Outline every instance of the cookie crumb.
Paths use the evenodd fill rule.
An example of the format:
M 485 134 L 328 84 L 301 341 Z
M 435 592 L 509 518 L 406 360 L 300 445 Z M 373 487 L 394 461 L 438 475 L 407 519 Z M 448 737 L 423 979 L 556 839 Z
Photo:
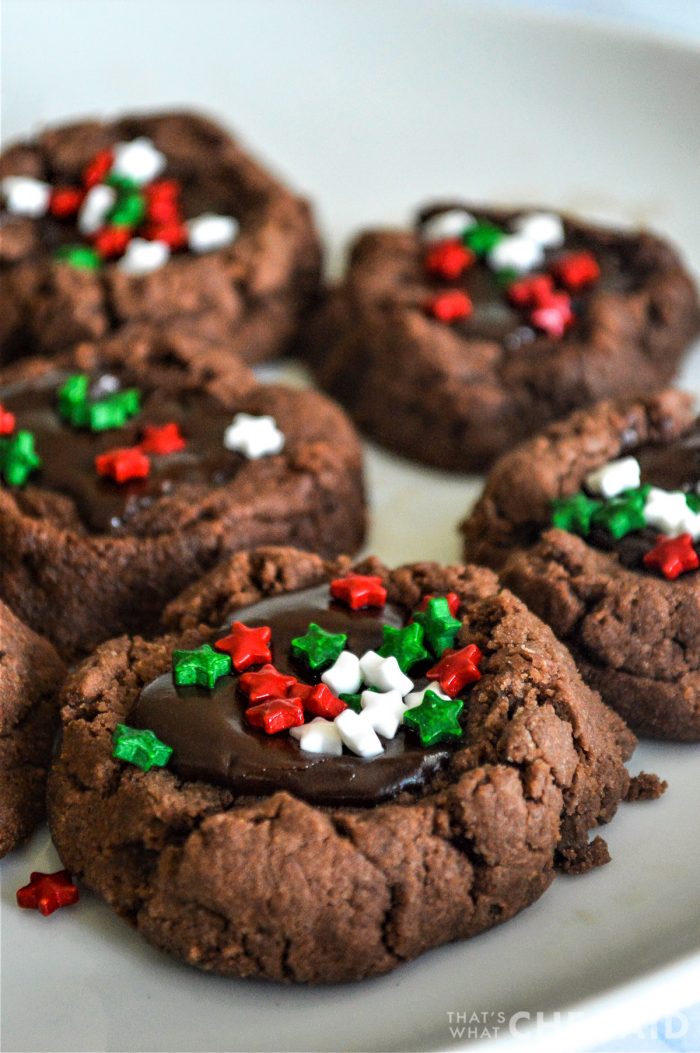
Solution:
M 643 800 L 655 800 L 661 797 L 665 792 L 668 787 L 667 781 L 661 779 L 657 774 L 647 773 L 642 771 L 631 779 L 629 787 L 625 799 L 627 802 L 631 802 Z

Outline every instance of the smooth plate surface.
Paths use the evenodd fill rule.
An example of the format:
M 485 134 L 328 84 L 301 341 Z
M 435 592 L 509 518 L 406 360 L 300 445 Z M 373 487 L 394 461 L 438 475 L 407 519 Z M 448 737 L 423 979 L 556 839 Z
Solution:
M 673 237 L 700 271 L 700 211 L 698 207 L 700 52 L 679 43 L 457 2 L 321 3 L 283 0 L 198 3 L 6 0 L 4 34 L 5 138 L 69 115 L 185 102 L 217 111 L 314 199 L 336 264 L 346 238 L 364 224 L 404 222 L 415 203 L 444 193 L 516 203 L 543 202 L 626 223 L 646 223 Z M 413 1050 L 462 1048 L 478 1034 L 498 1037 L 492 1048 L 568 1049 L 592 1044 L 691 1002 L 700 990 L 700 811 L 697 800 L 700 748 L 646 744 L 634 756 L 632 767 L 660 772 L 671 784 L 660 802 L 626 806 L 606 832 L 614 862 L 584 878 L 559 878 L 541 901 L 509 924 L 465 944 L 443 948 L 383 979 L 348 987 L 304 991 L 198 975 L 151 949 L 88 893 L 76 908 L 46 918 L 14 908 L 14 892 L 32 869 L 55 869 L 58 862 L 45 832 L 2 864 L 2 1047 L 6 1050 Z M 374 516 L 369 548 L 391 563 L 420 558 L 458 559 L 455 525 L 479 492 L 480 480 L 423 470 L 369 448 L 367 462 Z M 682 375 L 685 386 L 700 393 L 700 357 L 697 353 Z M 470 1021 L 460 1038 L 458 1013 Z

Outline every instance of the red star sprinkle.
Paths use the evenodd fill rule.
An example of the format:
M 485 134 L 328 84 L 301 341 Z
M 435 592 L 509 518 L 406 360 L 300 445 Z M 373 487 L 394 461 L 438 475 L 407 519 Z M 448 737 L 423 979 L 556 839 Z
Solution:
M 68 870 L 61 870 L 51 874 L 39 872 L 31 872 L 30 883 L 17 890 L 16 897 L 18 906 L 25 909 L 35 909 L 45 916 L 49 915 L 59 908 L 71 905 L 77 902 L 79 898 L 79 891 L 77 887 L 72 881 Z
M 275 699 L 267 701 L 246 710 L 245 716 L 247 721 L 254 727 L 260 728 L 268 734 L 275 734 L 286 729 L 304 724 L 304 713 L 301 701 L 297 696 L 292 698 Z
M 162 455 L 179 452 L 185 448 L 187 444 L 176 422 L 170 422 L 160 426 L 146 425 L 143 430 L 143 435 L 139 447 L 145 453 Z
M 305 711 L 313 716 L 320 716 L 332 720 L 347 708 L 347 704 L 332 693 L 327 685 L 322 683 L 314 686 L 298 683 L 294 693 L 300 697 Z
M 575 291 L 597 280 L 600 276 L 600 267 L 594 256 L 590 252 L 582 251 L 563 256 L 553 263 L 551 270 L 556 279 L 568 289 Z
M 6 436 L 12 434 L 15 428 L 16 423 L 16 419 L 14 414 L 4 409 L 2 403 L 0 403 L 0 436 Z
M 105 227 L 95 234 L 92 240 L 92 244 L 101 257 L 105 259 L 110 259 L 120 256 L 125 250 L 127 245 L 131 239 L 132 233 L 128 227 Z
M 449 280 L 454 280 L 460 277 L 466 269 L 472 265 L 476 258 L 474 253 L 457 239 L 448 239 L 437 243 L 429 249 L 425 257 L 425 266 L 428 272 L 436 276 Z
M 101 476 L 110 478 L 119 484 L 137 479 L 146 478 L 150 471 L 150 461 L 139 447 L 130 447 L 126 448 L 115 448 L 95 457 L 95 466 L 97 473 Z
M 508 298 L 513 305 L 521 309 L 545 306 L 554 291 L 553 280 L 549 274 L 535 274 L 512 283 L 508 288 L 507 292 Z
M 80 189 L 68 187 L 66 188 L 57 188 L 52 191 L 50 199 L 49 208 L 50 214 L 57 218 L 67 218 L 76 214 L 80 207 L 85 193 Z
M 438 680 L 441 688 L 453 699 L 467 684 L 480 680 L 481 674 L 478 668 L 478 663 L 483 656 L 479 648 L 474 644 L 470 644 L 459 650 L 446 652 L 437 664 L 430 669 L 426 675 L 429 680 Z
M 113 154 L 110 149 L 99 151 L 86 167 L 83 173 L 82 181 L 84 186 L 89 189 L 95 185 L 102 182 L 109 172 L 113 163 Z
M 188 237 L 187 229 L 183 223 L 177 222 L 160 224 L 151 224 L 146 227 L 143 232 L 143 236 L 148 240 L 157 240 L 165 242 L 174 251 L 182 248 L 186 245 Z
M 179 208 L 180 184 L 173 180 L 160 180 L 147 185 L 144 189 L 146 201 L 146 213 L 149 220 L 157 224 L 167 224 L 179 219 Z
M 333 580 L 330 584 L 330 593 L 333 598 L 344 603 L 354 610 L 366 607 L 381 607 L 385 605 L 387 597 L 387 591 L 380 577 L 367 575 L 350 574 L 342 578 Z
M 535 327 L 555 338 L 560 338 L 572 322 L 574 317 L 569 295 L 564 292 L 556 292 L 551 294 L 547 303 L 534 309 L 530 315 L 530 320 Z
M 272 655 L 268 645 L 271 639 L 271 629 L 268 625 L 257 628 L 250 628 L 240 622 L 233 622 L 229 635 L 215 642 L 216 649 L 230 654 L 233 665 L 237 672 L 241 672 L 253 665 L 270 662 Z
M 247 694 L 250 705 L 266 701 L 273 698 L 277 699 L 288 696 L 298 683 L 294 676 L 281 673 L 272 664 L 266 664 L 258 671 L 244 673 L 240 678 L 239 683 L 242 690 Z
M 658 535 L 655 546 L 643 556 L 644 566 L 659 569 L 667 579 L 674 580 L 682 573 L 697 569 L 700 564 L 700 557 L 693 547 L 692 537 L 688 532 L 671 539 L 664 534 Z
M 460 290 L 449 290 L 430 297 L 425 303 L 425 311 L 434 318 L 445 323 L 450 323 L 468 318 L 473 312 L 473 304 L 469 296 Z
M 439 598 L 443 598 L 447 600 L 450 613 L 452 617 L 456 617 L 460 604 L 460 599 L 457 593 L 450 592 L 441 596 L 438 594 L 430 594 L 425 596 L 419 605 L 418 610 L 422 611 L 426 610 L 430 600 Z

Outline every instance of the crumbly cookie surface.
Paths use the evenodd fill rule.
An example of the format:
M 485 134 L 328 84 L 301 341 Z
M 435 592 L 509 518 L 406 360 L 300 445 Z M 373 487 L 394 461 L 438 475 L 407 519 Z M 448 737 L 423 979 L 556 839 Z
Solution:
M 230 552 L 259 543 L 295 542 L 328 554 L 357 549 L 364 532 L 365 518 L 360 444 L 343 412 L 319 393 L 257 383 L 247 367 L 227 353 L 227 345 L 175 322 L 160 326 L 134 325 L 103 341 L 86 343 L 51 359 L 28 359 L 7 368 L 0 377 L 0 400 L 14 430 L 0 441 L 5 484 L 0 490 L 0 591 L 27 623 L 46 634 L 70 657 L 123 630 L 144 632 L 154 628 L 160 610 L 178 591 Z M 108 381 L 119 386 L 116 397 L 135 390 L 141 399 L 138 411 L 111 428 L 99 431 L 66 418 L 61 393 L 74 377 L 88 377 L 91 392 Z M 143 443 L 149 428 L 175 427 L 184 447 L 162 455 Z M 24 462 L 13 444 L 29 432 L 39 464 L 10 486 L 9 466 Z M 100 468 L 100 459 L 122 451 L 148 474 L 117 480 L 113 464 Z M 229 440 L 229 425 L 241 420 L 244 433 L 252 421 L 253 441 L 263 428 L 263 447 L 239 446 L 240 426 Z M 102 410 L 115 396 L 91 397 L 77 409 Z
M 601 838 L 588 839 L 591 828 L 610 819 L 631 785 L 624 764 L 636 741 L 621 721 L 582 683 L 569 656 L 547 628 L 483 568 L 415 564 L 390 571 L 371 558 L 354 569 L 382 577 L 391 602 L 412 611 L 426 595 L 454 593 L 459 597 L 459 644 L 473 640 L 485 654 L 481 680 L 471 686 L 465 708 L 464 743 L 454 750 L 449 769 L 417 792 L 373 807 L 323 807 L 281 791 L 261 797 L 237 796 L 225 787 L 185 780 L 168 767 L 143 772 L 112 757 L 112 736 L 117 723 L 126 722 L 144 687 L 171 667 L 173 648 L 193 648 L 214 638 L 217 628 L 241 606 L 327 582 L 351 569 L 347 559 L 330 563 L 296 550 L 268 548 L 234 555 L 170 605 L 163 619 L 170 633 L 150 643 L 126 636 L 103 645 L 72 674 L 63 693 L 63 745 L 50 782 L 51 829 L 64 863 L 150 941 L 195 966 L 225 974 L 301 982 L 335 982 L 382 973 L 436 945 L 475 934 L 512 916 L 539 896 L 551 882 L 556 865 L 576 872 L 608 858 Z
M 551 526 L 552 502 L 576 494 L 590 473 L 639 450 L 650 451 L 666 465 L 672 454 L 675 465 L 698 455 L 691 440 L 697 429 L 690 396 L 670 390 L 646 399 L 602 403 L 559 423 L 501 459 L 491 473 L 482 497 L 462 527 L 468 557 L 498 569 L 504 583 L 524 599 L 570 648 L 585 678 L 639 733 L 663 738 L 695 740 L 700 737 L 700 639 L 697 629 L 700 612 L 700 572 L 691 569 L 670 580 L 655 566 L 646 567 L 628 542 L 638 536 L 647 550 L 654 540 L 633 532 L 601 549 L 594 532 L 585 537 Z M 675 483 L 669 466 L 669 489 Z
M 34 140 L 15 144 L 0 155 L 0 178 L 31 177 L 52 194 L 47 212 L 38 217 L 5 211 L 0 220 L 0 363 L 29 354 L 52 354 L 82 340 L 102 339 L 126 323 L 138 321 L 160 322 L 175 318 L 211 328 L 244 360 L 255 361 L 281 353 L 294 335 L 299 319 L 314 298 L 319 281 L 320 251 L 309 208 L 256 162 L 214 121 L 191 113 L 167 113 L 150 116 L 128 116 L 113 122 L 86 121 L 46 130 Z M 174 242 L 173 254 L 164 265 L 143 274 L 128 270 L 108 251 L 99 266 L 86 267 L 80 254 L 71 262 L 56 257 L 73 243 L 90 253 L 99 242 L 100 230 L 83 236 L 73 214 L 63 217 L 54 195 L 69 191 L 86 192 L 85 171 L 118 143 L 140 142 L 146 138 L 166 161 L 153 186 L 176 184 L 179 197 L 178 224 L 183 228 L 194 217 L 222 214 L 235 222 L 238 234 L 230 243 L 208 251 L 185 251 Z M 140 241 L 170 237 L 165 224 L 160 234 L 155 221 L 147 218 L 134 232 Z M 103 229 L 113 233 L 115 223 L 107 215 Z
M 454 256 L 435 257 L 435 244 L 422 238 L 420 222 L 415 231 L 371 231 L 360 236 L 352 248 L 346 275 L 315 318 L 304 348 L 321 385 L 346 406 L 362 430 L 384 445 L 408 457 L 451 470 L 479 470 L 546 423 L 601 398 L 649 393 L 671 380 L 682 353 L 700 326 L 700 310 L 694 285 L 671 246 L 651 234 L 612 231 L 564 217 L 564 245 L 546 252 L 533 270 L 518 275 L 490 266 L 486 250 L 459 271 L 459 253 L 474 253 L 456 238 L 443 240 Z M 570 256 L 592 260 L 600 275 L 581 287 L 555 283 L 560 259 Z M 522 214 L 467 207 L 483 226 L 512 227 Z M 427 211 L 427 218 L 464 211 L 464 207 L 451 204 Z M 548 283 L 544 297 L 537 281 Z

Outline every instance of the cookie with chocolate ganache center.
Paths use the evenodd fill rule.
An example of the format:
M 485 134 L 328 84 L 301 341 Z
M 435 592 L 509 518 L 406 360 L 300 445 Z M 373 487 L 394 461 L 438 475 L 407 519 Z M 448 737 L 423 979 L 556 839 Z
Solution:
M 130 326 L 111 339 L 81 346 L 53 359 L 24 360 L 0 375 L 0 590 L 27 622 L 50 637 L 69 658 L 122 631 L 152 631 L 164 603 L 223 556 L 253 542 L 307 539 L 307 544 L 329 554 L 358 547 L 364 533 L 364 501 L 360 447 L 352 427 L 338 408 L 316 393 L 257 383 L 248 369 L 229 354 L 227 346 L 185 326 Z
M 671 390 L 645 399 L 603 403 L 574 415 L 502 458 L 492 470 L 483 495 L 462 527 L 467 555 L 499 570 L 502 580 L 546 620 L 574 654 L 585 678 L 641 735 L 690 741 L 700 739 L 700 637 L 697 630 L 700 607 L 700 427 L 690 396 Z
M 700 306 L 693 282 L 673 248 L 653 234 L 609 229 L 551 211 L 500 209 L 446 202 L 420 211 L 413 230 L 380 230 L 363 233 L 352 246 L 346 275 L 319 311 L 302 346 L 322 386 L 346 406 L 362 431 L 398 453 L 439 467 L 465 471 L 481 469 L 543 425 L 601 397 L 644 394 L 670 382 L 682 354 L 700 328 Z
M 152 115 L 132 115 L 110 122 L 84 121 L 44 130 L 33 139 L 8 146 L 0 157 L 0 364 L 31 354 L 55 355 L 81 340 L 100 340 L 135 320 L 159 324 L 172 320 L 205 326 L 244 360 L 251 362 L 281 354 L 289 344 L 303 315 L 314 300 L 319 283 L 320 249 L 309 207 L 248 155 L 238 142 L 213 121 L 193 113 L 175 112 Z
M 151 942 L 196 967 L 229 975 L 314 983 L 352 980 L 385 972 L 443 942 L 469 937 L 517 913 L 544 892 L 558 867 L 576 872 L 607 861 L 605 842 L 588 831 L 611 819 L 621 799 L 660 791 L 658 783 L 631 782 L 624 765 L 636 741 L 623 722 L 583 685 L 567 652 L 545 626 L 483 568 L 415 564 L 391 570 L 371 558 L 356 566 L 288 548 L 264 548 L 232 556 L 173 601 L 162 616 L 168 634 L 152 641 L 125 638 L 106 643 L 72 674 L 63 695 L 63 737 L 49 792 L 52 832 L 64 864 Z

